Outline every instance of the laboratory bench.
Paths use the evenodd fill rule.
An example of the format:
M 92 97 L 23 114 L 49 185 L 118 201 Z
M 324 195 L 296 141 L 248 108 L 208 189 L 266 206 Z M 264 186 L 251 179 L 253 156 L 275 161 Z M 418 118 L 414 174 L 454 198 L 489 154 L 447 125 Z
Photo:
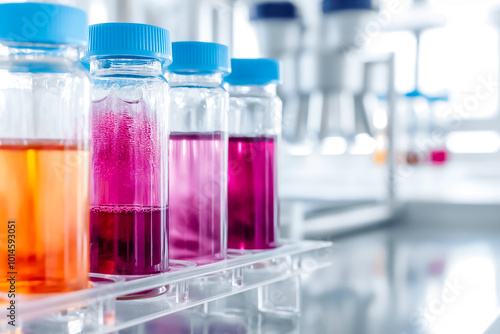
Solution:
M 497 225 L 500 212 L 500 204 L 481 205 L 476 203 L 441 203 L 421 201 L 406 203 L 399 218 L 378 228 L 346 234 L 328 239 L 334 242 L 335 252 L 332 266 L 319 270 L 304 278 L 301 299 L 301 333 L 360 334 L 461 334 L 500 333 L 500 318 L 495 322 L 500 309 L 500 229 Z

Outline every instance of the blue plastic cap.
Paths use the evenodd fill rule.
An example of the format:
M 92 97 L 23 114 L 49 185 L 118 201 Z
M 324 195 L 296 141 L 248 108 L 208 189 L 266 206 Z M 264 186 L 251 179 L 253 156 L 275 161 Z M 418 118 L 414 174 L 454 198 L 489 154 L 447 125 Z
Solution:
M 278 84 L 280 81 L 280 64 L 278 60 L 267 58 L 261 58 L 259 59 L 231 59 L 231 74 L 225 77 L 224 80 L 228 84 L 236 86 L 247 85 L 264 85 L 274 83 Z
M 169 30 L 150 25 L 131 23 L 103 23 L 89 26 L 89 45 L 84 57 L 84 60 L 92 56 L 115 56 L 138 57 L 156 58 L 168 64 L 172 62 L 172 50 Z
M 298 17 L 297 9 L 295 5 L 287 1 L 281 2 L 265 2 L 257 4 L 250 9 L 250 20 L 271 19 L 294 19 Z
M 434 95 L 436 96 L 427 95 L 423 93 L 416 89 L 412 91 L 405 94 L 405 97 L 412 98 L 420 97 L 424 98 L 430 103 L 434 103 L 440 101 L 446 102 L 449 101 L 449 96 L 445 94 L 446 95 Z
M 167 71 L 183 74 L 200 73 L 208 73 L 219 72 L 230 73 L 229 52 L 228 47 L 222 44 L 201 42 L 172 42 L 173 62 L 167 67 Z
M 439 95 L 435 96 L 429 96 L 427 97 L 429 102 L 431 103 L 440 102 L 448 102 L 449 100 L 449 96 L 447 95 Z
M 417 89 L 414 90 L 405 94 L 406 97 L 410 97 L 413 98 L 418 97 L 422 97 L 426 98 L 425 94 L 422 93 Z
M 4 4 L 0 4 L 0 41 L 48 44 L 59 44 L 86 45 L 88 36 L 87 33 L 88 22 L 86 13 L 82 10 L 72 7 L 57 4 L 37 3 L 8 3 Z
M 373 9 L 372 6 L 371 0 L 322 0 L 322 9 L 323 13 L 330 13 L 338 11 L 347 10 L 369 10 Z
M 86 61 L 81 61 L 81 63 L 86 70 L 89 71 L 90 71 L 90 63 Z

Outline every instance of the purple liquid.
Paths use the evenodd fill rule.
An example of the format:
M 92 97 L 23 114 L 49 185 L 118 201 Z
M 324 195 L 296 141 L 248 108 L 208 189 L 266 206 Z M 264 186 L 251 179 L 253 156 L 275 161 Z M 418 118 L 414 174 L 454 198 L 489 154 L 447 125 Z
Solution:
M 168 268 L 166 240 L 167 234 L 163 223 L 167 218 L 168 213 L 167 209 L 153 208 L 117 207 L 119 206 L 105 207 L 91 208 L 90 218 L 91 222 L 91 271 L 100 273 L 111 274 L 142 275 L 165 272 Z
M 169 221 L 169 255 L 171 259 L 189 260 L 200 264 L 212 262 L 223 258 L 222 239 L 222 218 L 221 213 L 225 203 L 220 203 L 223 189 L 223 149 L 224 141 L 221 133 L 171 133 L 169 143 L 169 196 L 170 200 Z
M 167 150 L 167 135 L 165 117 L 162 112 L 151 111 L 145 101 L 141 99 L 135 102 L 127 102 L 117 97 L 112 91 L 105 99 L 93 102 L 92 119 L 92 142 L 91 165 L 91 215 L 90 220 L 91 242 L 91 272 L 110 274 L 139 275 L 163 272 L 168 269 L 168 250 L 166 245 L 168 225 L 166 166 Z
M 277 184 L 275 171 L 276 161 L 274 146 L 276 141 L 275 137 L 246 137 L 230 136 L 229 141 L 229 150 L 228 154 L 229 160 L 228 170 L 229 174 L 228 187 L 228 248 L 239 249 L 267 249 L 276 247 L 277 207 Z

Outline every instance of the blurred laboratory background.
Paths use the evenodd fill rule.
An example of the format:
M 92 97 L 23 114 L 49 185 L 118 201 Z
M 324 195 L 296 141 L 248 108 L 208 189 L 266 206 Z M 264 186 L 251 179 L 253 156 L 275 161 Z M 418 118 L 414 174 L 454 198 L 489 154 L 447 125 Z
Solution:
M 280 318 L 267 328 L 247 329 L 243 333 L 425 334 L 500 333 L 500 325 L 495 323 L 500 304 L 500 129 L 498 76 L 499 72 L 500 0 L 311 0 L 279 1 L 235 0 L 58 0 L 87 10 L 91 24 L 106 22 L 132 22 L 154 24 L 171 30 L 173 41 L 194 40 L 228 44 L 234 58 L 272 57 L 280 59 L 283 66 L 283 82 L 278 91 L 284 106 L 279 180 L 281 237 L 289 240 L 314 239 L 335 242 L 334 265 L 313 273 L 303 273 L 299 304 L 292 318 Z M 196 309 L 147 323 L 141 330 L 145 333 L 164 333 L 167 325 L 195 318 Z M 238 333 L 229 326 L 211 328 L 210 333 Z

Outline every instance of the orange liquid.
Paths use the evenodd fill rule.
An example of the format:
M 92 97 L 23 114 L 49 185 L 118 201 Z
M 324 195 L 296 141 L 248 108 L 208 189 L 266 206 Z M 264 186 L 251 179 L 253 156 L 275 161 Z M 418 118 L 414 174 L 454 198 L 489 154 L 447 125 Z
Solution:
M 8 267 L 7 236 L 7 223 L 10 219 L 15 221 L 16 258 L 15 269 L 17 273 L 16 282 L 16 294 L 50 293 L 71 291 L 87 287 L 89 266 L 89 152 L 76 145 L 62 145 L 58 142 L 45 140 L 25 143 L 11 142 L 0 145 L 0 292 L 0 299 L 8 297 L 4 292 L 9 290 L 6 273 L 12 270 Z
M 376 151 L 374 156 L 374 160 L 376 164 L 385 164 L 386 162 L 386 157 L 387 153 L 384 149 L 384 151 Z

